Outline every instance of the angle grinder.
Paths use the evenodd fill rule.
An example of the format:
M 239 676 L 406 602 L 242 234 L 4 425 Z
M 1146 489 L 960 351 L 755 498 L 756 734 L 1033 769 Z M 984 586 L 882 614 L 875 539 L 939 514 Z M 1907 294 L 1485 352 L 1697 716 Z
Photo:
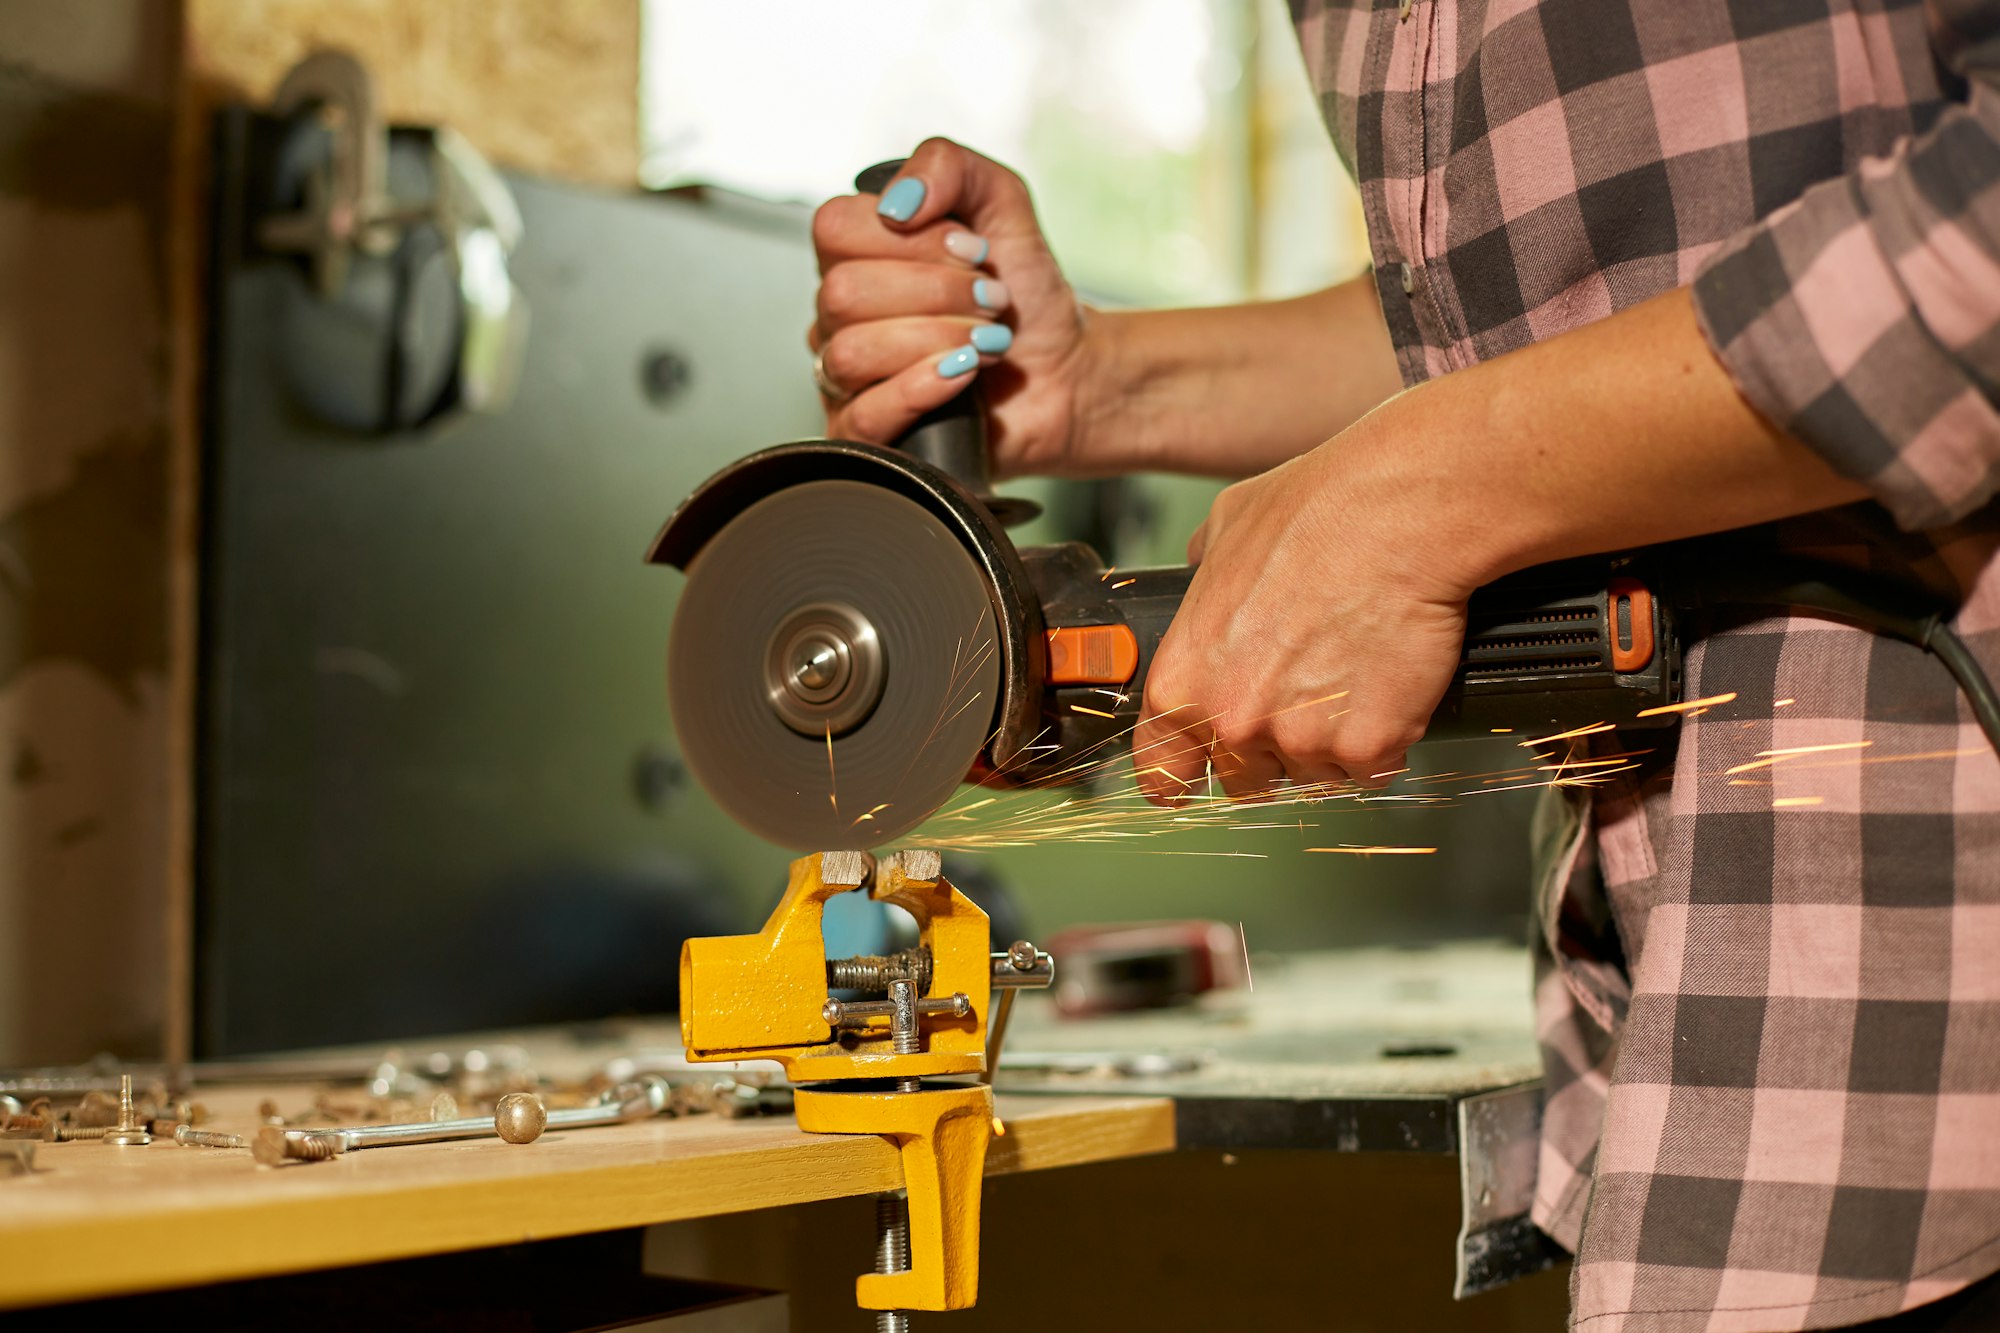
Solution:
M 667 678 L 673 720 L 687 764 L 718 804 L 758 835 L 792 849 L 863 847 L 893 842 L 935 812 L 963 782 L 1051 783 L 1099 758 L 1138 721 L 1147 669 L 1192 579 L 1191 567 L 1109 571 L 1097 552 L 1078 542 L 1016 549 L 1001 522 L 1022 512 L 985 492 L 981 419 L 968 393 L 956 409 L 934 413 L 895 448 L 826 439 L 766 448 L 718 472 L 682 504 L 658 535 L 647 558 L 687 572 L 670 637 Z M 1639 557 L 1611 557 L 1527 570 L 1475 593 L 1462 662 L 1426 738 L 1487 736 L 1498 731 L 1557 732 L 1606 720 L 1666 725 L 1680 688 L 1680 654 L 1671 602 L 1657 594 Z M 977 458 L 979 471 L 946 466 Z

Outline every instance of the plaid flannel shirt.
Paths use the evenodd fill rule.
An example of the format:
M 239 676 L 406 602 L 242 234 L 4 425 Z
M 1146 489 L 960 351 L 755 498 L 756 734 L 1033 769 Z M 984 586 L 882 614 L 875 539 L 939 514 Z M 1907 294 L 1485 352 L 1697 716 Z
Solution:
M 1593 736 L 1597 755 L 1646 750 L 1614 784 L 1547 803 L 1540 818 L 1536 1006 L 1548 1077 L 1535 1221 L 1573 1251 L 1572 1327 L 1611 1330 L 1786 1330 L 1860 1323 L 1935 1299 L 2000 1268 L 2000 766 L 1942 668 L 1917 649 L 1828 622 L 1779 613 L 1697 621 L 1685 679 L 1690 698 L 1734 691 L 1737 699 L 1684 722 L 1677 739 Z M 1746 533 L 1745 542 L 1868 564 L 1961 600 L 1956 626 L 1990 673 L 2000 677 L 2000 417 L 2000 3 L 1872 0 L 1292 0 L 1302 47 L 1336 144 L 1360 183 L 1381 302 L 1407 382 L 1454 371 L 1690 284 L 1704 332 L 1749 402 L 1874 492 L 1874 502 Z

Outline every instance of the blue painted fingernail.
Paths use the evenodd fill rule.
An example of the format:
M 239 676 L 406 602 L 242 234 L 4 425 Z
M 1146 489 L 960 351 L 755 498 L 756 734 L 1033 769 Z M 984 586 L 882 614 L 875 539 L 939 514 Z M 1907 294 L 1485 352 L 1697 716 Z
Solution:
M 970 334 L 971 345 L 981 353 L 991 355 L 1004 354 L 1010 347 L 1013 340 L 1013 331 L 1005 324 L 985 324 L 974 328 Z
M 955 378 L 975 369 L 979 363 L 979 353 L 976 347 L 968 345 L 954 350 L 948 354 L 938 363 L 937 372 L 942 378 Z
M 962 231 L 952 231 L 945 236 L 943 246 L 948 254 L 973 266 L 984 264 L 990 252 L 990 246 L 986 239 L 974 233 Z
M 973 295 L 977 304 L 988 310 L 1002 310 L 1011 302 L 1011 293 L 1004 282 L 996 279 L 982 279 L 975 279 L 973 286 Z
M 926 187 L 919 178 L 905 177 L 894 182 L 882 195 L 878 204 L 878 214 L 894 221 L 905 222 L 910 220 L 921 206 L 926 195 Z

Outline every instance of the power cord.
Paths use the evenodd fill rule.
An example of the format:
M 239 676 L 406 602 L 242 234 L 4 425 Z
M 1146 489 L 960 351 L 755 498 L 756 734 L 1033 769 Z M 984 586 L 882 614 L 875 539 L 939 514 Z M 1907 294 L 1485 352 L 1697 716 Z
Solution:
M 1923 648 L 1943 664 L 1963 693 L 1989 742 L 2000 755 L 2000 695 L 1980 664 L 1949 624 L 1952 608 L 1896 582 L 1870 572 L 1789 560 L 1753 557 L 1727 566 L 1705 562 L 1699 573 L 1688 581 L 1676 602 L 1687 608 L 1789 606 L 1855 625 Z

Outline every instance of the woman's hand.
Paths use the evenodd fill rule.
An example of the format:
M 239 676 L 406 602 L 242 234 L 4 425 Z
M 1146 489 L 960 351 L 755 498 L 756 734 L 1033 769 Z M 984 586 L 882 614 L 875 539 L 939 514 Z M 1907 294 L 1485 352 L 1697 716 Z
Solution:
M 1304 783 L 1373 782 L 1403 764 L 1404 751 L 1422 735 L 1460 660 L 1470 586 L 1455 570 L 1450 546 L 1426 527 L 1435 494 L 1414 493 L 1395 472 L 1395 454 L 1373 446 L 1371 425 L 1393 413 L 1386 408 L 1332 442 L 1221 493 L 1189 545 L 1188 558 L 1200 568 L 1147 676 L 1144 715 L 1135 735 L 1135 771 L 1148 799 L 1164 803 L 1203 788 L 1209 769 L 1233 798 L 1257 795 L 1282 779 Z
M 1232 795 L 1252 794 L 1279 778 L 1369 781 L 1403 765 L 1402 752 L 1422 734 L 1461 656 L 1466 602 L 1473 590 L 1513 571 L 1572 556 L 1641 547 L 1842 505 L 1868 494 L 1806 446 L 1781 434 L 1745 403 L 1699 329 L 1689 295 L 1682 289 L 1530 347 L 1424 383 L 1385 402 L 1323 446 L 1222 493 L 1188 551 L 1201 566 L 1150 671 L 1134 760 L 1147 795 L 1162 801 L 1195 789 L 1210 761 Z
M 964 391 L 975 378 L 983 380 L 993 431 L 993 464 L 998 475 L 1063 471 L 1070 459 L 1085 361 L 1085 318 L 1043 238 L 1026 186 L 1013 172 L 947 139 L 922 143 L 883 194 L 837 197 L 819 208 L 811 228 L 822 277 L 809 343 L 819 358 L 830 437 L 889 444 L 928 411 Z

